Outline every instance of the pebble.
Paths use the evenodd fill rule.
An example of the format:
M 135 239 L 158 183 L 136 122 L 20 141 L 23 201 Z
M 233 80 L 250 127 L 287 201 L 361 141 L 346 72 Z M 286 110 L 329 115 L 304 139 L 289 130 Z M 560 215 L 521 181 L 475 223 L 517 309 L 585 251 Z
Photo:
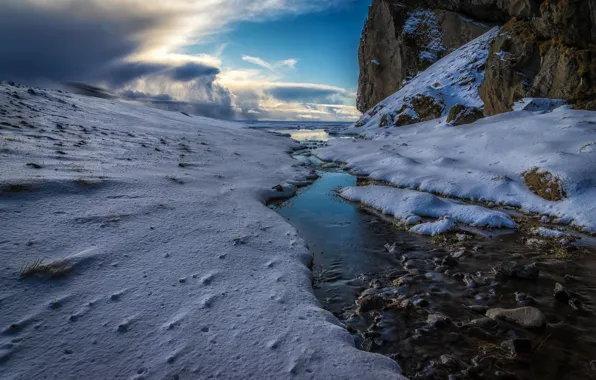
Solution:
M 560 302 L 566 303 L 570 301 L 571 298 L 568 292 L 565 287 L 561 284 L 560 283 L 556 283 L 553 294 L 556 300 Z
M 486 316 L 494 320 L 502 319 L 525 328 L 536 328 L 543 327 L 547 321 L 546 316 L 537 308 L 528 306 L 515 309 L 508 309 L 498 308 L 490 309 L 486 312 Z
M 427 318 L 427 324 L 433 327 L 437 327 L 438 328 L 446 326 L 451 323 L 451 319 L 448 317 L 442 314 L 438 313 L 432 313 L 434 314 L 429 314 Z

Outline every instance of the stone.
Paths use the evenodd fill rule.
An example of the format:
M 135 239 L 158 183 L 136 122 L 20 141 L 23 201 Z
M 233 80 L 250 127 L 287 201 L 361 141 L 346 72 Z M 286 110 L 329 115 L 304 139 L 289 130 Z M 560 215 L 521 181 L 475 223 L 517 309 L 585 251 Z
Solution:
M 451 267 L 455 267 L 459 265 L 459 261 L 455 258 L 451 256 L 447 256 L 442 260 L 441 265 Z
M 479 318 L 473 320 L 469 322 L 469 325 L 475 326 L 484 329 L 489 330 L 494 328 L 498 326 L 498 324 L 495 320 L 488 318 Z
M 570 295 L 566 289 L 562 284 L 556 282 L 553 295 L 558 302 L 567 303 L 569 302 L 571 298 Z
M 534 307 L 526 306 L 528 307 L 524 307 L 513 309 L 496 308 L 490 309 L 486 312 L 486 316 L 494 320 L 498 320 L 500 319 L 520 326 L 526 328 L 539 328 L 545 326 L 547 320 L 545 315 L 538 309 Z
M 450 109 L 447 119 L 447 122 L 454 126 L 464 125 L 473 123 L 478 120 L 484 118 L 484 114 L 483 110 L 477 107 L 473 107 L 459 104 L 457 104 Z
M 366 296 L 362 297 L 357 300 L 357 306 L 358 304 L 357 311 L 358 313 L 362 313 L 383 308 L 385 306 L 385 302 L 383 298 L 379 296 L 375 295 Z
M 500 277 L 508 278 L 512 278 L 529 279 L 534 280 L 539 277 L 539 269 L 535 263 L 524 265 L 519 264 L 515 261 L 505 261 L 500 263 L 493 268 L 496 275 Z
M 517 292 L 515 294 L 516 303 L 517 302 L 519 306 L 533 306 L 537 305 L 537 301 L 531 296 L 525 293 L 521 293 Z
M 439 328 L 444 327 L 450 324 L 452 320 L 448 317 L 442 314 L 438 313 L 433 313 L 428 315 L 427 320 L 427 324 L 433 327 L 435 327 Z

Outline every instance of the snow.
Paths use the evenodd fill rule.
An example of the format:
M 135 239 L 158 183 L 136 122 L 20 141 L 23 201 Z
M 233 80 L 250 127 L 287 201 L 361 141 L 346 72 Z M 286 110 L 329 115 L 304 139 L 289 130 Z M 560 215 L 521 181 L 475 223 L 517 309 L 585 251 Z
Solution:
M 438 61 L 429 68 L 415 77 L 397 92 L 379 103 L 376 107 L 366 112 L 354 126 L 347 129 L 345 133 L 368 132 L 376 133 L 383 118 L 387 115 L 391 120 L 390 126 L 395 125 L 395 121 L 402 113 L 417 117 L 410 100 L 417 95 L 424 95 L 434 98 L 437 103 L 443 106 L 442 116 L 446 116 L 453 105 L 459 104 L 477 107 L 483 107 L 483 103 L 478 94 L 478 89 L 484 78 L 484 72 L 481 68 L 486 62 L 490 42 L 495 38 L 499 28 L 495 28 L 482 36 L 472 41 Z
M 557 238 L 567 236 L 567 234 L 561 231 L 546 228 L 542 227 L 538 227 L 533 230 L 533 234 L 541 236 L 544 237 L 548 237 Z
M 413 227 L 409 230 L 412 232 L 423 235 L 428 235 L 433 236 L 447 232 L 455 228 L 456 224 L 451 218 L 444 218 L 434 222 L 423 223 Z
M 374 59 L 375 60 L 371 60 L 371 64 L 372 63 L 378 66 L 379 64 L 380 66 L 380 62 L 378 60 Z
M 463 204 L 457 201 L 438 197 L 432 194 L 406 189 L 372 185 L 371 186 L 353 187 L 343 188 L 339 195 L 349 200 L 359 202 L 391 215 L 410 224 L 414 221 L 410 218 L 417 216 L 421 217 L 440 218 L 449 217 L 450 221 L 481 227 L 502 228 L 515 228 L 516 224 L 510 216 L 500 211 L 491 210 L 480 206 Z M 444 222 L 441 226 L 446 225 Z
M 446 123 L 444 118 L 399 128 L 369 130 L 364 134 L 372 140 L 358 139 L 354 141 L 339 140 L 330 142 L 329 146 L 314 151 L 321 160 L 347 163 L 345 168 L 359 175 L 363 175 L 401 187 L 459 198 L 500 204 L 519 208 L 526 212 L 552 216 L 570 222 L 578 228 L 596 233 L 596 149 L 589 149 L 596 139 L 596 112 L 573 110 L 565 106 L 546 112 L 516 111 L 482 119 L 470 125 L 453 127 Z M 559 201 L 548 201 L 533 193 L 524 183 L 523 173 L 535 168 L 548 173 L 560 180 L 567 197 Z
M 543 98 L 523 98 L 515 103 L 513 107 L 513 111 L 521 111 L 544 112 L 548 112 L 564 105 L 566 101 L 562 100 Z
M 419 59 L 431 62 L 435 62 L 446 49 L 443 44 L 443 40 L 441 31 L 439 27 L 439 21 L 435 12 L 419 9 L 410 13 L 405 22 L 403 29 L 405 34 L 410 36 L 410 38 L 419 39 L 423 37 L 429 40 L 425 41 L 424 48 L 419 54 Z
M 290 224 L 263 203 L 272 198 L 289 196 L 312 176 L 286 153 L 297 146 L 288 139 L 230 123 L 100 99 L 36 89 L 32 95 L 25 88 L 2 84 L 0 88 L 0 231 L 0 307 L 0 379 L 32 379 L 49 377 L 63 379 L 101 378 L 150 379 L 181 378 L 269 379 L 298 378 L 320 379 L 339 378 L 399 379 L 399 366 L 389 358 L 357 350 L 351 336 L 335 317 L 321 308 L 312 292 L 309 251 Z M 47 268 L 62 268 L 69 272 L 61 278 L 19 278 L 21 267 L 40 259 Z

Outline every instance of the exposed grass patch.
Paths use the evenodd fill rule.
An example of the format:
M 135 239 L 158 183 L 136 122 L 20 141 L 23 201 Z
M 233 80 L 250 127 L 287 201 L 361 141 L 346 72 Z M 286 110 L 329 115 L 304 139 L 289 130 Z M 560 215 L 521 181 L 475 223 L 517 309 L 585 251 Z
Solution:
M 20 272 L 19 278 L 24 279 L 30 277 L 55 278 L 67 276 L 73 268 L 66 263 L 60 261 L 44 264 L 43 259 L 39 259 L 25 265 Z
M 540 172 L 538 168 L 534 168 L 529 171 L 522 173 L 526 186 L 535 194 L 549 201 L 560 201 L 568 196 L 564 191 L 561 179 L 546 171 Z

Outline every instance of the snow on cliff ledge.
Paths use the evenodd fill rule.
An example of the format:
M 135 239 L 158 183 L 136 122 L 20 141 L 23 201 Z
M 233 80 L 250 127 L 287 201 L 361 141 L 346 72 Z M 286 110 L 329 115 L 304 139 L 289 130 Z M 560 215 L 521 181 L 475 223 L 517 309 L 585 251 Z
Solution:
M 414 78 L 398 91 L 381 102 L 373 108 L 365 113 L 349 132 L 353 133 L 376 131 L 381 127 L 390 127 L 404 125 L 445 116 L 454 105 L 459 104 L 475 107 L 482 107 L 483 103 L 479 96 L 478 89 L 484 79 L 484 67 L 487 57 L 490 43 L 496 36 L 499 28 L 494 28 L 480 37 L 470 42 L 437 62 Z
M 270 188 L 287 180 L 304 183 L 304 173 L 297 172 L 296 163 L 285 152 L 293 146 L 290 140 L 264 132 L 243 129 L 236 124 L 51 91 L 0 85 L 0 378 L 5 379 L 206 379 L 307 379 L 400 379 L 398 365 L 389 358 L 356 350 L 352 337 L 331 314 L 321 309 L 311 290 L 311 274 L 306 265 L 311 256 L 293 228 L 262 203 L 272 196 L 292 194 L 290 184 L 280 192 Z M 42 278 L 19 278 L 20 268 L 42 258 Z M 63 277 L 47 278 L 54 272 L 45 268 L 64 273 Z

